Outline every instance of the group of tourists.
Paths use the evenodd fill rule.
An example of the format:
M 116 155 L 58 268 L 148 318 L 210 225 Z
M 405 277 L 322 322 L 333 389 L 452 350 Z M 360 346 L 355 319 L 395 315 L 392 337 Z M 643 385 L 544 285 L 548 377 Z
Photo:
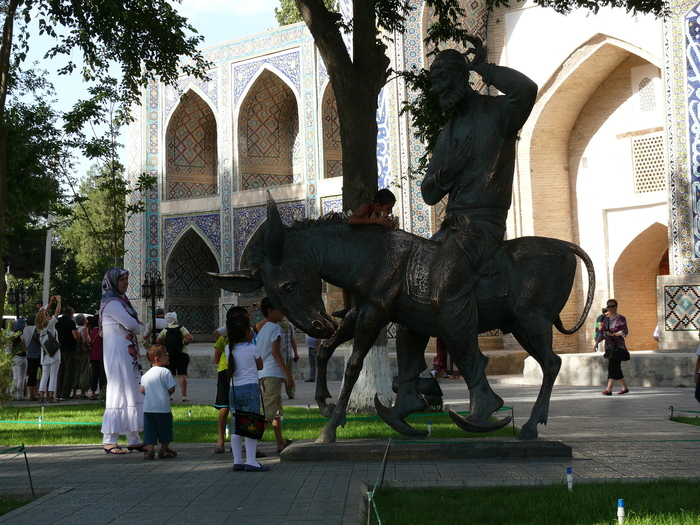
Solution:
M 98 328 L 99 320 L 98 316 L 75 315 L 73 308 L 69 306 L 62 309 L 62 297 L 57 295 L 51 297 L 47 305 L 37 304 L 39 312 L 16 320 L 12 327 L 9 346 L 12 353 L 13 377 L 11 391 L 12 399 L 20 401 L 35 401 L 56 403 L 70 399 L 97 400 L 106 383 L 103 362 L 102 338 Z

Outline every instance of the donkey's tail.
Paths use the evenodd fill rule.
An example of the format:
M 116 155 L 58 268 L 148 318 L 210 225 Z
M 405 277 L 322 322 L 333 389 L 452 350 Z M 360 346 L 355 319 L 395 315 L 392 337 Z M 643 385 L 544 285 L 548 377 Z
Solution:
M 574 333 L 581 328 L 585 321 L 591 308 L 593 301 L 595 289 L 595 274 L 592 261 L 586 252 L 580 247 L 572 243 L 562 241 L 572 252 L 582 260 L 586 268 L 588 276 L 588 291 L 586 303 L 583 312 L 576 325 L 570 330 L 564 328 L 560 316 L 554 321 L 554 325 L 561 333 L 569 335 Z

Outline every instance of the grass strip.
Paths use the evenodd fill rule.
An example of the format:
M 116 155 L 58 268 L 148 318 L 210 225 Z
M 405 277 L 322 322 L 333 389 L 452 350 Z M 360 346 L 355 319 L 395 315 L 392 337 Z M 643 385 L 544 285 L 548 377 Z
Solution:
M 100 429 L 104 408 L 93 405 L 64 405 L 44 408 L 41 429 L 38 420 L 42 413 L 40 407 L 11 407 L 0 409 L 0 443 L 11 444 L 23 442 L 28 445 L 81 444 L 99 444 L 102 440 Z M 217 423 L 218 411 L 207 405 L 174 405 L 172 409 L 174 421 L 175 441 L 181 443 L 215 443 L 217 439 Z M 285 413 L 283 425 L 286 438 L 296 440 L 316 439 L 327 421 L 316 408 L 287 407 Z M 417 429 L 427 429 L 427 422 L 432 422 L 431 438 L 508 437 L 514 436 L 512 425 L 488 434 L 469 434 L 457 428 L 446 413 L 419 414 L 412 424 Z M 376 417 L 348 417 L 345 428 L 339 427 L 337 435 L 338 439 L 380 439 L 401 436 Z M 270 427 L 263 436 L 263 441 L 274 441 L 272 430 Z
M 30 502 L 30 499 L 22 499 L 11 497 L 0 497 L 0 516 L 4 515 Z
M 700 417 L 696 416 L 695 417 L 681 416 L 674 416 L 669 419 L 672 421 L 691 425 L 700 426 Z
M 538 487 L 440 488 L 413 490 L 385 488 L 376 491 L 374 498 L 382 524 L 420 525 L 438 522 L 442 525 L 462 524 L 499 525 L 610 525 L 617 523 L 617 499 L 624 499 L 626 516 L 625 525 L 697 525 L 700 521 L 700 482 L 693 480 L 660 480 L 641 483 L 619 482 L 588 484 L 574 484 L 574 492 L 569 492 L 565 484 Z M 372 514 L 372 523 L 377 524 L 376 517 Z

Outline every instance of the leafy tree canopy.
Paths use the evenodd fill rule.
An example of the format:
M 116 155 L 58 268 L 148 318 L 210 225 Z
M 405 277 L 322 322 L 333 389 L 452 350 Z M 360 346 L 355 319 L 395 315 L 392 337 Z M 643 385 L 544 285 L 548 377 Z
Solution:
M 299 22 L 303 20 L 294 0 L 280 0 L 280 8 L 274 8 L 275 17 L 280 26 L 290 25 Z M 337 11 L 337 0 L 322 0 L 328 10 L 333 12 Z

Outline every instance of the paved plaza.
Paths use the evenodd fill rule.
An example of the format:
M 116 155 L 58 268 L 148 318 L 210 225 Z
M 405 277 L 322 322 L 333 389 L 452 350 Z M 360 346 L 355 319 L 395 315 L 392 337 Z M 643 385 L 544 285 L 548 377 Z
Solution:
M 264 442 L 260 448 L 270 456 L 261 462 L 272 467 L 268 473 L 233 472 L 231 454 L 213 454 L 213 444 L 177 444 L 173 447 L 181 454 L 175 460 L 144 462 L 140 453 L 117 456 L 106 455 L 99 446 L 31 446 L 27 449 L 35 490 L 44 495 L 40 499 L 0 518 L 0 522 L 88 524 L 95 523 L 182 523 L 293 524 L 297 523 L 356 524 L 360 519 L 365 484 L 373 484 L 380 472 L 381 462 L 280 462 L 272 443 Z M 390 452 L 384 482 L 406 487 L 437 486 L 534 485 L 565 480 L 566 467 L 572 467 L 575 482 L 619 479 L 700 478 L 700 427 L 668 422 L 669 408 L 700 410 L 691 388 L 636 388 L 628 395 L 607 397 L 600 394 L 603 387 L 554 387 L 548 426 L 540 426 L 540 438 L 563 441 L 573 447 L 572 459 L 507 459 L 392 461 Z M 493 378 L 494 388 L 514 410 L 517 425 L 524 424 L 539 389 L 510 383 L 518 378 Z M 29 488 L 25 463 L 20 456 L 0 465 L 0 493 L 16 493 Z M 446 403 L 458 410 L 467 408 L 468 395 L 462 380 L 442 380 Z M 210 403 L 214 390 L 214 379 L 190 380 L 190 396 L 194 403 Z M 313 383 L 298 383 L 297 396 L 289 405 L 305 406 L 313 401 Z M 331 383 L 331 392 L 336 396 L 341 383 Z

